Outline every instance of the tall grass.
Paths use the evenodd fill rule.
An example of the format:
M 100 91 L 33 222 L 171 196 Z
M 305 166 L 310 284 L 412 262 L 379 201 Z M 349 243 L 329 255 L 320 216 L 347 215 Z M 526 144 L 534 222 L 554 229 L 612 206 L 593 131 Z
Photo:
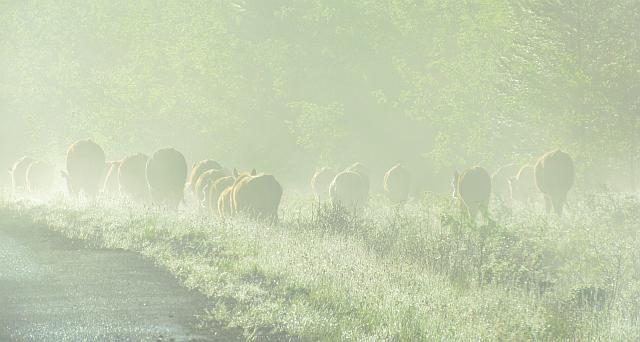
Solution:
M 432 196 L 400 208 L 389 208 L 382 199 L 375 199 L 368 209 L 356 216 L 302 199 L 289 199 L 283 206 L 280 225 L 267 225 L 240 218 L 224 221 L 209 218 L 188 210 L 175 213 L 110 201 L 78 202 L 59 198 L 42 204 L 24 201 L 3 200 L 2 212 L 45 224 L 71 238 L 81 239 L 99 247 L 122 248 L 139 252 L 176 275 L 185 286 L 197 289 L 210 298 L 211 308 L 206 319 L 241 328 L 249 338 L 289 336 L 306 340 L 551 340 L 566 339 L 589 340 L 640 340 L 640 202 L 637 197 L 617 195 L 589 195 L 573 205 L 564 218 L 543 215 L 538 208 L 512 207 L 494 203 L 491 220 L 475 223 L 462 220 L 448 200 Z

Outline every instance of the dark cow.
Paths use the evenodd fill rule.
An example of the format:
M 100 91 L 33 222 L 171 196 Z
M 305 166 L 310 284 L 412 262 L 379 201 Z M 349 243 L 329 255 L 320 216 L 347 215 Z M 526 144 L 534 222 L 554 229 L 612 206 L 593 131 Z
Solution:
M 368 200 L 368 196 L 370 189 L 370 179 L 368 171 L 368 169 L 363 163 L 359 162 L 355 162 L 355 163 L 346 168 L 345 171 L 349 171 L 358 173 L 361 176 L 365 183 L 366 187 L 367 197 L 367 202 Z
M 119 185 L 118 174 L 121 163 L 121 161 L 110 161 L 106 163 L 107 170 L 108 170 L 106 175 L 102 189 L 103 193 L 111 195 L 115 195 L 119 193 Z
M 237 178 L 233 186 L 232 199 L 232 207 L 234 215 L 242 213 L 254 218 L 261 218 L 266 219 L 274 223 L 278 221 L 278 209 L 282 197 L 283 191 L 282 187 L 273 175 L 263 174 L 252 175 Z
M 357 172 L 351 171 L 344 171 L 335 176 L 330 186 L 330 190 L 331 202 L 334 207 L 342 207 L 355 214 L 359 209 L 368 203 L 368 186 L 367 181 L 363 175 Z
M 184 190 L 187 177 L 187 164 L 184 155 L 178 151 L 172 148 L 165 148 L 155 152 L 147 162 L 146 167 L 146 176 L 152 201 L 157 205 L 161 205 L 176 209 L 184 199 Z
M 479 166 L 476 166 L 466 170 L 461 174 L 454 172 L 453 182 L 454 192 L 453 196 L 460 201 L 460 205 L 465 215 L 474 221 L 480 210 L 485 218 L 489 220 L 488 212 L 488 208 L 491 191 L 491 178 L 487 170 Z
M 509 182 L 511 197 L 514 201 L 518 201 L 524 204 L 528 204 L 535 200 L 536 196 L 539 194 L 535 183 L 534 167 L 525 164 L 518 172 L 516 176 L 511 178 Z
M 149 188 L 146 177 L 146 167 L 149 157 L 144 154 L 136 154 L 123 159 L 118 170 L 118 181 L 120 194 L 140 203 L 146 203 L 149 199 Z
M 319 202 L 327 200 L 329 197 L 329 188 L 331 183 L 336 175 L 336 171 L 331 168 L 323 167 L 315 172 L 311 180 L 311 187 L 316 200 Z
M 13 165 L 9 170 L 12 180 L 12 185 L 14 192 L 18 193 L 28 190 L 27 177 L 27 170 L 30 165 L 35 161 L 35 159 L 25 156 L 16 161 Z
M 105 155 L 103 149 L 97 144 L 90 139 L 78 141 L 72 144 L 67 151 L 66 166 L 67 170 L 62 172 L 63 177 L 66 179 L 69 192 L 71 195 L 76 196 L 83 192 L 85 196 L 91 197 L 95 196 L 99 191 L 101 180 L 105 172 Z
M 537 187 L 544 196 L 546 208 L 549 213 L 552 207 L 557 215 L 562 215 L 568 192 L 573 187 L 575 180 L 575 172 L 573 160 L 569 154 L 560 150 L 555 150 L 545 154 L 539 158 L 535 166 L 535 179 Z
M 493 173 L 491 177 L 492 183 L 492 192 L 495 197 L 505 202 L 509 202 L 512 197 L 509 183 L 511 179 L 517 175 L 519 170 L 519 165 L 515 164 L 509 164 L 501 167 Z
M 412 181 L 412 177 L 410 172 L 406 168 L 399 164 L 397 164 L 385 173 L 383 187 L 385 193 L 393 205 L 401 204 L 407 201 L 411 187 Z

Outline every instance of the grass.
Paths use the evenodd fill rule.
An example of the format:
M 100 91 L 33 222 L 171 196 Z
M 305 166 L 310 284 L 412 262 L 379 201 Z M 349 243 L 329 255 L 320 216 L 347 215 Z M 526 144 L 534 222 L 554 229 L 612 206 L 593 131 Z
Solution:
M 432 196 L 398 209 L 389 209 L 383 199 L 377 198 L 358 218 L 326 206 L 315 206 L 306 199 L 288 199 L 283 205 L 281 222 L 277 225 L 265 225 L 240 218 L 226 221 L 211 219 L 190 211 L 172 213 L 110 201 L 79 202 L 60 198 L 43 203 L 5 199 L 0 202 L 0 212 L 44 224 L 70 238 L 83 240 L 94 246 L 132 250 L 144 255 L 176 275 L 185 286 L 196 289 L 210 298 L 211 307 L 204 320 L 242 329 L 246 337 L 257 340 L 274 339 L 378 341 L 457 340 L 640 340 L 640 200 L 632 195 L 587 195 L 571 207 L 564 218 L 542 215 L 539 208 L 507 207 L 494 202 L 491 223 L 471 224 L 461 219 L 448 200 Z

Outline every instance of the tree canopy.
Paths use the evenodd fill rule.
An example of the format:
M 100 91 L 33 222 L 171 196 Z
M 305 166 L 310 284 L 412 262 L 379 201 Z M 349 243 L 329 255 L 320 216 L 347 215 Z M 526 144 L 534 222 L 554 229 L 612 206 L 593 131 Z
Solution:
M 512 161 L 525 162 L 549 149 L 561 148 L 572 153 L 584 168 L 597 164 L 631 173 L 637 172 L 640 155 L 640 8 L 638 1 L 518 0 L 494 1 L 341 0 L 206 1 L 93 1 L 3 2 L 0 7 L 0 136 L 4 161 L 24 153 L 60 154 L 73 139 L 91 137 L 105 146 L 111 159 L 170 145 L 185 151 L 191 159 L 213 156 L 232 165 L 244 165 L 291 175 L 308 175 L 308 170 L 321 165 L 345 165 L 359 159 L 379 170 L 401 161 L 433 173 L 478 163 L 493 168 Z

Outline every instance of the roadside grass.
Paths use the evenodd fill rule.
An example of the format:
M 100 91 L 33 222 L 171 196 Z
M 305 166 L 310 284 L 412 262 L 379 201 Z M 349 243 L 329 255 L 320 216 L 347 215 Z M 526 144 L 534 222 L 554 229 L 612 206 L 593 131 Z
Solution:
M 383 199 L 375 198 L 369 208 L 356 217 L 304 199 L 290 198 L 283 205 L 281 222 L 276 225 L 266 225 L 241 218 L 223 221 L 210 218 L 189 210 L 170 212 L 105 199 L 87 202 L 58 198 L 42 203 L 5 197 L 0 203 L 0 213 L 43 224 L 73 239 L 81 239 L 96 247 L 119 248 L 139 252 L 174 274 L 185 286 L 198 290 L 210 298 L 211 308 L 203 320 L 240 328 L 248 339 L 351 340 L 355 341 L 480 340 L 640 340 L 640 200 L 634 196 L 592 194 L 573 204 L 564 218 L 543 215 L 538 208 L 510 207 L 494 203 L 491 219 L 475 224 L 462 220 L 448 199 L 429 196 L 400 208 L 389 208 Z

